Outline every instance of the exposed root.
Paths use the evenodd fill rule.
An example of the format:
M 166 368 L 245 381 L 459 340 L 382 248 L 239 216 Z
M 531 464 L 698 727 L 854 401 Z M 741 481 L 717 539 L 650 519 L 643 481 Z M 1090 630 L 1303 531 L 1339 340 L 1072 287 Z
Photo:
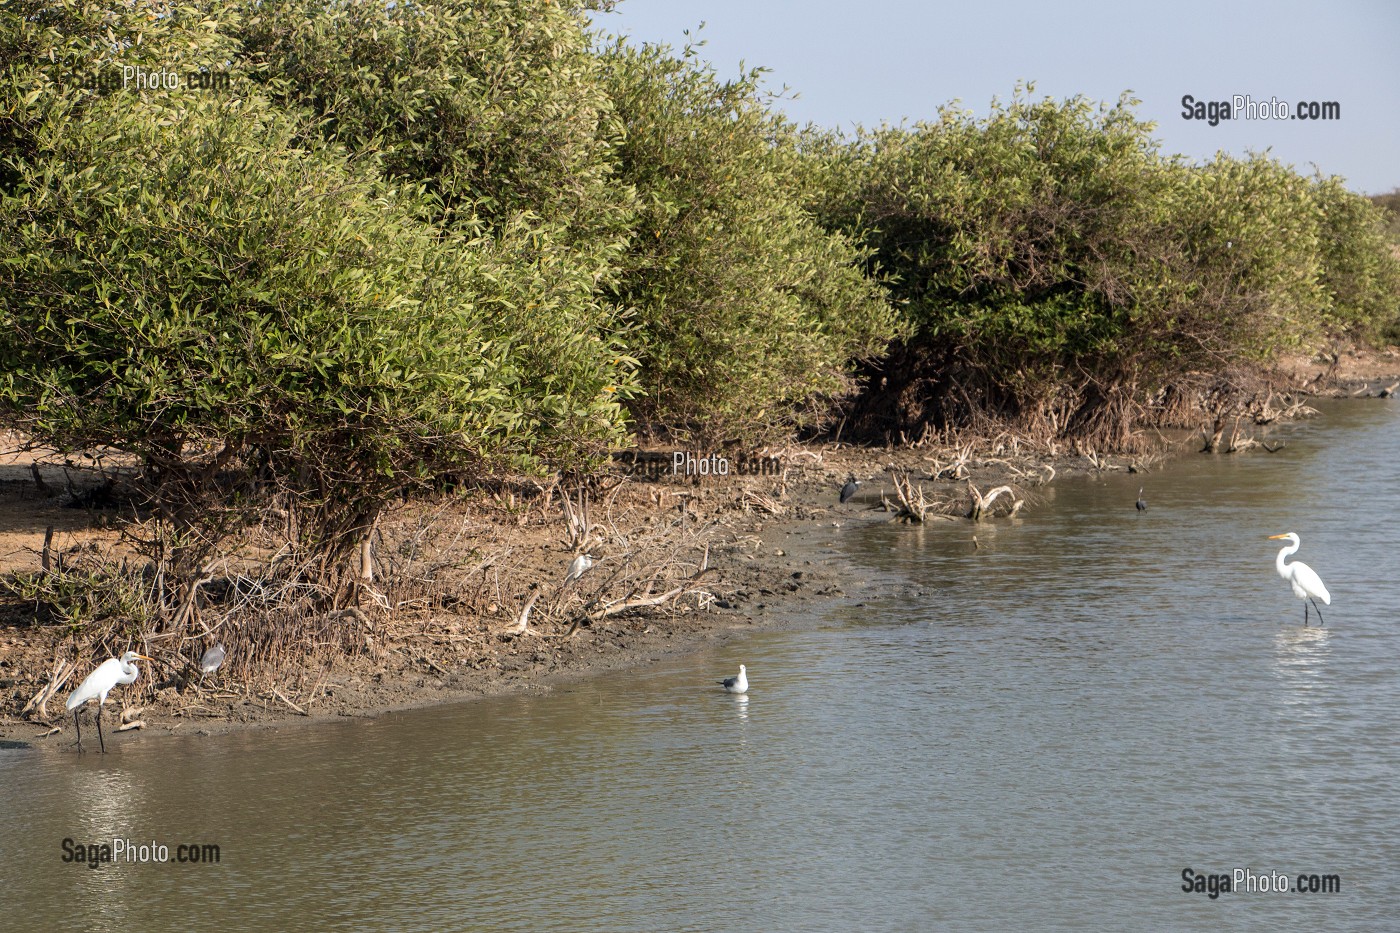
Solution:
M 894 509 L 894 520 L 909 523 L 925 523 L 931 516 L 940 514 L 941 503 L 930 502 L 925 495 L 923 487 L 913 483 L 907 473 L 894 473 L 892 477 L 899 503 Z
M 974 484 L 969 481 L 968 487 L 971 503 L 966 517 L 973 521 L 982 521 L 994 514 L 993 509 L 994 503 L 1003 495 L 1008 496 L 1011 504 L 1004 513 L 1007 517 L 1016 515 L 1024 505 L 1024 500 L 1016 497 L 1012 487 L 1008 485 L 999 486 L 990 490 L 985 494 L 980 493 Z
M 41 721 L 47 721 L 49 717 L 46 707 L 47 701 L 63 688 L 75 670 L 75 666 L 69 661 L 58 659 L 47 683 L 22 709 L 20 715 Z

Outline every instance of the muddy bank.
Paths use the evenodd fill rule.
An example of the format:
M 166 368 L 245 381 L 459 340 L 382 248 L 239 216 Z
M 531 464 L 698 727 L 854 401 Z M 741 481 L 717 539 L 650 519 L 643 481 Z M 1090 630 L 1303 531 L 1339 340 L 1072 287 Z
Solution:
M 229 663 L 199 688 L 187 665 L 204 647 L 154 638 L 125 645 L 158 658 L 134 685 L 114 689 L 104 719 L 113 746 L 169 734 L 208 734 L 359 716 L 509 692 L 546 691 L 576 678 L 601 675 L 715 645 L 761 626 L 797 625 L 832 600 L 872 601 L 889 592 L 888 586 L 857 582 L 830 561 L 842 536 L 865 522 L 891 522 L 898 504 L 894 476 L 908 475 L 940 510 L 958 515 L 968 507 L 970 483 L 982 492 L 1005 483 L 1027 505 L 1022 515 L 1034 521 L 1035 489 L 1057 477 L 1095 470 L 1151 471 L 1166 457 L 1199 451 L 1200 437 L 1183 431 L 1148 456 L 1122 457 L 1027 445 L 1010 438 L 958 446 L 876 449 L 832 445 L 772 451 L 782 470 L 685 479 L 663 475 L 632 476 L 622 487 L 594 491 L 598 565 L 572 584 L 561 583 L 573 552 L 566 546 L 565 520 L 556 496 L 533 502 L 462 500 L 406 508 L 392 516 L 397 541 L 423 536 L 425 527 L 451 541 L 437 553 L 458 563 L 433 599 L 402 598 L 389 609 L 367 605 L 355 652 L 347 654 L 327 650 L 273 673 L 239 652 L 242 620 L 224 619 L 210 636 L 229 643 Z M 74 726 L 62 702 L 99 659 L 83 655 L 76 634 L 61 626 L 37 626 L 24 606 L 10 605 L 0 623 L 0 743 L 70 747 Z M 122 546 L 102 509 L 68 507 L 80 491 L 73 470 L 40 457 L 40 485 L 25 454 L 11 451 L 0 465 L 0 566 L 9 571 L 37 568 L 44 531 L 53 525 L 57 550 L 91 551 Z M 1400 380 L 1400 357 L 1393 353 L 1287 360 L 1287 378 L 1308 393 L 1341 396 L 1376 395 Z M 644 542 L 654 556 L 632 572 L 680 567 L 683 580 L 705 565 L 705 573 L 679 597 L 579 623 L 584 609 L 619 592 L 618 569 Z M 68 680 L 40 710 L 23 711 L 63 661 L 76 662 Z M 852 502 L 838 503 L 838 491 L 849 475 L 865 481 Z M 145 725 L 113 739 L 110 735 L 123 711 Z M 533 607 L 523 632 L 518 623 L 526 605 Z

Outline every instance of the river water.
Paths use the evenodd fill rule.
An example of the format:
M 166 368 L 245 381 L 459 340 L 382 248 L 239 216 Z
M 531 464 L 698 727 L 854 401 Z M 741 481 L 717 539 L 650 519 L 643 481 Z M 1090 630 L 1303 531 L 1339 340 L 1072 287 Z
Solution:
M 1056 481 L 1020 521 L 909 527 L 853 521 L 833 531 L 829 557 L 849 569 L 852 596 L 790 629 L 760 631 L 719 649 L 534 695 L 497 698 L 326 726 L 122 744 L 110 755 L 0 749 L 0 929 L 111 931 L 147 928 L 656 931 L 706 930 L 1383 929 L 1400 918 L 1400 680 L 1400 521 L 1400 406 L 1382 401 L 1323 402 L 1324 416 L 1288 430 L 1283 451 L 1231 457 L 1189 457 L 1142 477 L 1118 473 Z M 1323 627 L 1303 627 L 1302 606 L 1274 571 L 1272 533 L 1301 533 L 1301 557 L 1320 573 L 1334 596 Z M 1341 893 L 1185 893 L 1185 868 L 1201 874 L 1338 875 Z M 63 840 L 166 845 L 171 862 L 84 866 L 63 862 Z M 218 844 L 218 864 L 176 864 L 178 843 Z M 748 664 L 750 695 L 732 698 L 712 682 Z M 1150 509 L 1132 508 L 1141 484 Z

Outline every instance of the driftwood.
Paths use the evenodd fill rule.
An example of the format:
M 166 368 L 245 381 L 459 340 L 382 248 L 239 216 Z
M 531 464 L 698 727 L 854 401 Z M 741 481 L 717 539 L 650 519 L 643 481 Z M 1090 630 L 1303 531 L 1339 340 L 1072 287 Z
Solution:
M 598 609 L 587 609 L 575 618 L 563 637 L 571 637 L 584 621 L 597 621 L 631 609 L 655 606 L 670 602 L 697 591 L 696 584 L 712 570 L 708 565 L 709 547 L 707 543 L 699 568 L 693 575 L 659 594 L 652 594 L 650 590 L 655 577 L 648 581 L 642 595 L 637 595 L 636 590 L 622 598 L 608 603 Z
M 974 521 L 981 521 L 990 515 L 994 502 L 1004 494 L 1011 497 L 1012 503 L 1007 515 L 1014 515 L 1024 506 L 1024 500 L 1015 497 L 1015 493 L 1011 486 L 1004 485 L 991 489 L 985 494 L 980 493 L 976 486 L 969 481 L 968 486 L 971 503 L 967 517 Z
M 303 708 L 294 703 L 283 694 L 274 686 L 271 693 L 293 710 L 299 714 L 305 716 L 309 715 Z
M 973 444 L 967 443 L 954 452 L 952 458 L 946 466 L 939 460 L 932 457 L 924 458 L 932 463 L 931 473 L 934 479 L 962 480 L 968 476 L 967 466 L 972 458 Z
M 741 500 L 746 509 L 751 507 L 756 508 L 774 515 L 781 515 L 785 508 L 775 499 L 750 490 L 746 490 Z
M 543 590 L 536 590 L 522 610 L 519 616 L 516 626 L 509 631 L 516 634 L 527 634 L 531 633 L 529 627 L 529 619 L 534 606 L 540 595 Z
M 895 508 L 895 520 L 910 523 L 924 523 L 931 515 L 938 515 L 938 504 L 928 500 L 922 487 L 914 484 L 907 474 L 894 473 L 892 477 L 899 503 Z
M 45 704 L 65 685 L 76 669 L 76 665 L 70 662 L 61 660 L 57 663 L 48 683 L 21 709 L 21 716 L 29 716 L 32 709 L 37 715 L 29 718 L 44 720 L 49 719 Z

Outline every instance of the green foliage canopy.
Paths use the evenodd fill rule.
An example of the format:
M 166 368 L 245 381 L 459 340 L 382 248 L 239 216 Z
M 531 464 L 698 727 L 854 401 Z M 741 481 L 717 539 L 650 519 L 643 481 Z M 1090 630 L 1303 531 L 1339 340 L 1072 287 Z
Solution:
M 713 440 L 758 438 L 786 431 L 809 416 L 813 400 L 848 392 L 853 360 L 878 355 L 897 332 L 896 317 L 877 284 L 863 275 L 863 255 L 842 233 L 824 231 L 800 204 L 804 170 L 793 127 L 765 105 L 758 70 L 724 82 L 689 49 L 678 56 L 667 47 L 614 44 L 602 51 L 609 91 L 625 132 L 617 147 L 618 175 L 637 191 L 637 212 L 630 249 L 621 258 L 617 302 L 637 309 L 641 393 L 632 406 L 642 424 Z

